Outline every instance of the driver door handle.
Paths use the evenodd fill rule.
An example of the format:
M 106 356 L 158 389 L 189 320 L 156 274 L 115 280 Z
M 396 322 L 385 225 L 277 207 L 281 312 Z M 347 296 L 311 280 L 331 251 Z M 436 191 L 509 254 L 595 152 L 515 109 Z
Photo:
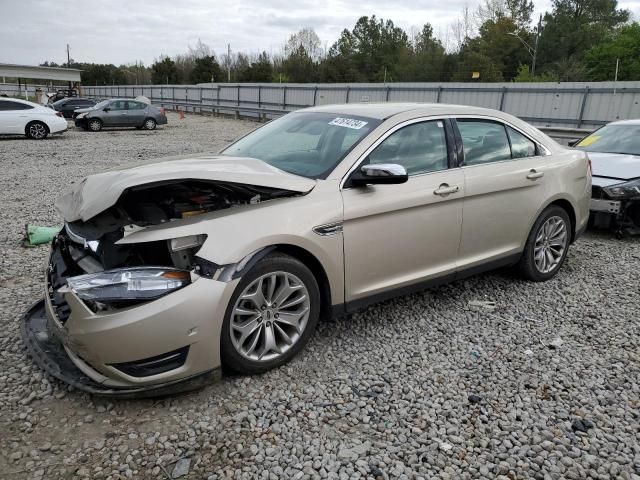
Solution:
M 531 180 L 535 180 L 543 177 L 544 176 L 544 172 L 538 172 L 534 169 L 531 169 L 529 173 L 526 177 L 527 179 Z
M 451 186 L 445 183 L 443 183 L 433 192 L 435 195 L 444 196 L 451 194 L 456 193 L 459 191 L 459 187 L 457 185 Z

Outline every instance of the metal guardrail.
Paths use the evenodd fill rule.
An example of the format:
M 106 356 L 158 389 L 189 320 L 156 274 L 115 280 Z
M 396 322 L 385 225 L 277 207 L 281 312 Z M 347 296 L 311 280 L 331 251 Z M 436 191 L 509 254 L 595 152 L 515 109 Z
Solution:
M 190 102 L 184 101 L 168 100 L 162 97 L 148 97 L 151 102 L 170 110 L 177 111 L 180 109 L 188 113 L 190 108 L 191 113 L 219 115 L 230 115 L 237 119 L 244 118 L 252 119 L 262 121 L 280 116 L 295 110 L 297 108 L 287 109 L 281 108 L 281 105 L 277 104 L 280 108 L 271 108 L 274 104 L 271 102 L 261 102 L 259 107 L 249 107 L 245 105 L 213 103 L 217 99 L 211 98 L 201 98 L 199 102 Z M 558 127 L 552 127 L 538 126 L 536 127 L 561 143 L 565 143 L 582 138 L 590 133 L 592 129 L 585 129 Z M 526 121 L 535 121 L 535 119 L 519 117 Z M 294 107 L 303 108 L 309 107 L 307 105 L 294 106 Z M 89 95 L 86 95 L 93 98 L 103 98 Z M 204 101 L 212 103 L 203 103 Z M 262 105 L 270 105 L 267 107 Z

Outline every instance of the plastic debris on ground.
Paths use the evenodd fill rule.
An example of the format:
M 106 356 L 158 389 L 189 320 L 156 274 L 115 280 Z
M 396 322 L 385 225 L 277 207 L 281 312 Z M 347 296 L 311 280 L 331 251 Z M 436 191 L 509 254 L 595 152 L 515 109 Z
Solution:
M 22 244 L 27 247 L 35 246 L 43 244 L 50 244 L 55 236 L 61 231 L 61 227 L 54 227 L 40 226 L 25 224 L 25 237 Z

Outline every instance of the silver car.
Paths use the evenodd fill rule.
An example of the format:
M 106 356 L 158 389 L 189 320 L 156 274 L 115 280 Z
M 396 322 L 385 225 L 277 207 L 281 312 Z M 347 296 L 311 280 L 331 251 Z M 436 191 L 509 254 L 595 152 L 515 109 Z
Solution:
M 139 129 L 154 130 L 157 125 L 163 125 L 167 124 L 167 118 L 163 109 L 140 101 L 129 99 L 111 99 L 100 102 L 91 108 L 76 110 L 75 125 L 85 130 L 96 132 L 100 131 L 104 127 L 134 127 Z
M 23 338 L 31 354 L 45 370 L 80 389 L 106 395 L 154 395 L 191 387 L 218 375 L 222 367 L 245 374 L 260 373 L 284 364 L 299 352 L 309 340 L 321 315 L 343 315 L 375 302 L 502 266 L 515 265 L 527 280 L 547 281 L 559 273 L 571 244 L 586 227 L 592 178 L 586 153 L 562 147 L 535 128 L 503 112 L 457 105 L 386 104 L 322 106 L 293 112 L 254 131 L 216 155 L 206 154 L 88 176 L 55 204 L 66 226 L 53 242 L 42 301 L 29 310 L 23 323 Z

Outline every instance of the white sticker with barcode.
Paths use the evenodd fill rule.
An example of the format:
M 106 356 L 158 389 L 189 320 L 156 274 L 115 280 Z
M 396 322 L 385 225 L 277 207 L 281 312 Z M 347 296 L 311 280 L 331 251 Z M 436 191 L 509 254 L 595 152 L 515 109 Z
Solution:
M 337 117 L 328 124 L 338 126 L 354 129 L 360 129 L 364 127 L 368 122 L 360 120 L 347 118 Z

